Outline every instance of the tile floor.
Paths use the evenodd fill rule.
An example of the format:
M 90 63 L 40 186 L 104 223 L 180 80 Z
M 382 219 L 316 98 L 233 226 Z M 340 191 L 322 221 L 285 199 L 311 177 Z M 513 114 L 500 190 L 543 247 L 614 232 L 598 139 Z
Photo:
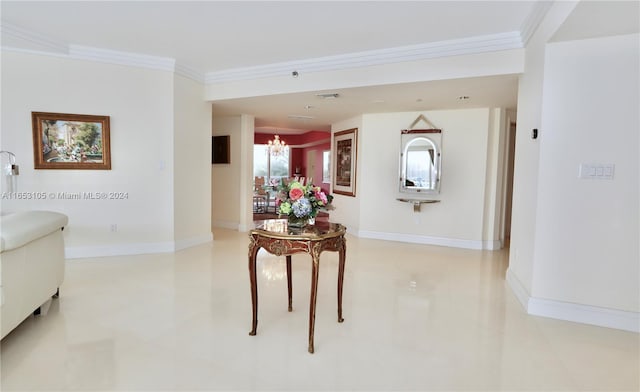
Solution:
M 307 254 L 293 256 L 294 312 L 287 313 L 284 259 L 260 252 L 258 264 L 260 305 L 258 336 L 249 336 L 251 313 L 247 258 L 248 234 L 215 229 L 215 242 L 170 254 L 69 260 L 60 298 L 46 305 L 42 316 L 30 317 L 1 342 L 1 390 L 296 390 L 460 390 L 611 391 L 640 389 L 639 334 L 526 315 L 503 279 L 508 262 L 507 251 L 478 251 L 362 239 L 348 235 L 343 324 L 336 323 L 337 254 L 322 253 L 314 354 L 307 353 L 307 342 L 310 260 Z

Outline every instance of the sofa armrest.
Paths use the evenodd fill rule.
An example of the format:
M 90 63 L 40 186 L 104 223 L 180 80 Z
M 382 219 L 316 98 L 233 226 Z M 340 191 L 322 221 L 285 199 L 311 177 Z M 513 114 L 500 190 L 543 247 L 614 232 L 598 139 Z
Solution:
M 15 213 L 0 217 L 0 252 L 7 251 L 18 248 L 28 243 L 38 239 L 64 227 L 68 222 L 68 217 L 60 213 L 49 211 L 26 211 Z

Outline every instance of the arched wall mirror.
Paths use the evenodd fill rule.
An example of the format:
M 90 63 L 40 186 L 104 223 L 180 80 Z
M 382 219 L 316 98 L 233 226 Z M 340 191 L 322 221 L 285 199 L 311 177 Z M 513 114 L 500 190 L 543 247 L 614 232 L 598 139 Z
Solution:
M 400 178 L 399 191 L 402 193 L 409 193 L 416 194 L 420 193 L 429 194 L 438 194 L 440 189 L 441 163 L 441 139 L 442 133 L 440 129 L 423 129 L 421 130 L 403 130 L 401 136 L 400 169 Z

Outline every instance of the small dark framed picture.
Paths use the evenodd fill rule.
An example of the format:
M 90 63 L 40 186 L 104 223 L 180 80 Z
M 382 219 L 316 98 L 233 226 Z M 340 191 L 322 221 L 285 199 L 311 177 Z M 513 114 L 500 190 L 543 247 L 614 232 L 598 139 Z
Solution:
M 226 135 L 224 136 L 212 136 L 212 164 L 230 164 L 230 136 Z

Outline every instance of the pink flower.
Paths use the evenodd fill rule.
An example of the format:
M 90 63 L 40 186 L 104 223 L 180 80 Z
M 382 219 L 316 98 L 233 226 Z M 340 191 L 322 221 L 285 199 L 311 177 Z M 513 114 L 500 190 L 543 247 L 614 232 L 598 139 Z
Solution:
M 294 188 L 289 191 L 289 197 L 294 201 L 299 199 L 303 197 L 304 196 L 304 192 L 302 189 L 298 188 Z
M 327 197 L 324 192 L 316 190 L 315 192 L 315 196 L 317 200 L 318 199 L 322 201 L 322 203 L 326 205 L 328 201 Z

